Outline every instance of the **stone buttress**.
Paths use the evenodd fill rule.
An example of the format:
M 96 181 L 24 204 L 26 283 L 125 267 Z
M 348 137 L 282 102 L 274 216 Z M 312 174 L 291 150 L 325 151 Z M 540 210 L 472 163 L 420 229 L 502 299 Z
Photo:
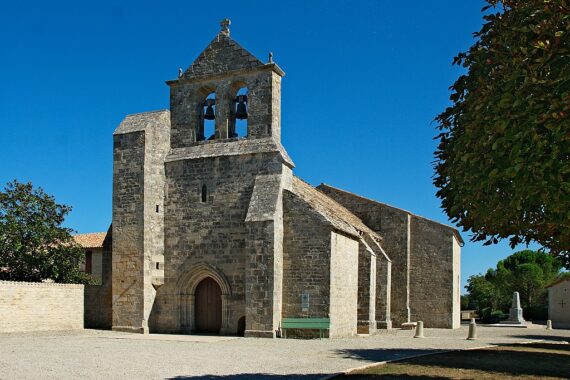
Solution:
M 164 160 L 169 147 L 170 111 L 157 111 L 127 116 L 114 132 L 113 173 L 112 253 L 112 330 L 147 333 L 149 329 L 148 322 L 157 287 L 161 285 L 163 280 L 164 229 L 163 210 L 164 188 Z

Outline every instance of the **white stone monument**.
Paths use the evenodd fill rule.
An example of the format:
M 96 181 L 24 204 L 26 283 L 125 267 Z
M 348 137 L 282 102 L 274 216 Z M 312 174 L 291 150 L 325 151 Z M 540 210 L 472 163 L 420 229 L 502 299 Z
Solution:
M 509 314 L 509 318 L 501 323 L 506 324 L 518 324 L 522 325 L 527 323 L 526 322 L 523 317 L 523 311 L 521 307 L 520 301 L 520 297 L 518 292 L 514 292 L 513 295 L 512 303 Z

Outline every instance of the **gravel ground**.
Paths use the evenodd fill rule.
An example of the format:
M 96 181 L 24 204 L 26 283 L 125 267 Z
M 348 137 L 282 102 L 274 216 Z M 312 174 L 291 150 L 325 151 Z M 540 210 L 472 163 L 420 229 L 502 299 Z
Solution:
M 444 350 L 476 348 L 492 344 L 522 342 L 541 339 L 570 341 L 570 330 L 527 329 L 502 327 L 478 327 L 479 341 L 466 341 L 467 325 L 457 330 L 425 329 L 425 339 L 413 339 L 413 331 L 407 330 L 382 331 L 379 335 L 329 340 L 259 339 L 212 336 L 164 335 L 137 335 L 107 331 L 87 330 L 75 332 L 52 332 L 17 334 L 0 334 L 0 379 L 73 378 L 95 379 L 99 378 L 114 379 L 136 378 L 141 379 L 187 378 L 206 379 L 229 378 L 235 379 L 266 378 L 290 378 L 317 379 L 352 368 L 365 366 L 377 362 L 397 359 Z

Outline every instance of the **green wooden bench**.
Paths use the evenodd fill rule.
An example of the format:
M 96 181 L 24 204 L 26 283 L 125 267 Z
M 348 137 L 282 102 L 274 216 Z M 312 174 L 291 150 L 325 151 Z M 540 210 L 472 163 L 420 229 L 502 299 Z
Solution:
M 320 333 L 320 338 L 322 339 L 322 331 L 330 329 L 330 318 L 283 318 L 281 324 L 281 328 L 283 332 L 283 337 L 286 338 L 286 329 L 318 329 Z

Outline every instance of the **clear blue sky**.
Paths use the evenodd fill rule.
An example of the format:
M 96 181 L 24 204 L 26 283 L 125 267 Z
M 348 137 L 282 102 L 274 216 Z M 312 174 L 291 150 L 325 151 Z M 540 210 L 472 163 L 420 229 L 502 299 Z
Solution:
M 164 81 L 176 78 L 178 67 L 187 68 L 219 30 L 219 19 L 231 18 L 231 36 L 264 62 L 270 50 L 286 74 L 282 84 L 282 142 L 297 165 L 294 173 L 315 185 L 324 182 L 448 224 L 432 184 L 432 163 L 435 146 L 433 118 L 449 104 L 449 89 L 461 70 L 450 65 L 455 54 L 472 45 L 472 34 L 481 27 L 482 1 L 410 1 L 403 2 L 385 1 L 195 1 L 41 2 L 4 1 L 0 6 L 0 123 L 2 143 L 0 153 L 0 184 L 16 178 L 42 187 L 60 202 L 74 206 L 66 224 L 81 233 L 107 230 L 111 217 L 112 167 L 112 132 L 126 114 L 169 108 L 169 93 Z M 505 243 L 490 248 L 468 242 L 462 250 L 462 279 L 485 270 L 512 252 Z

